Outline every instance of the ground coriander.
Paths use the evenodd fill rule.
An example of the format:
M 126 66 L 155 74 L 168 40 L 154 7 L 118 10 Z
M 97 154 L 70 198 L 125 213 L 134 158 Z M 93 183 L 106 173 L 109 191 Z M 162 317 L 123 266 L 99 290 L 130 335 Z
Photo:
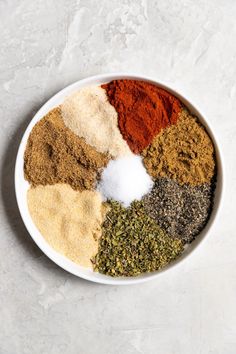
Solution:
M 60 106 L 51 111 L 34 126 L 28 140 L 24 157 L 24 166 L 25 178 L 34 186 L 61 183 L 66 183 L 70 185 L 76 190 L 93 189 L 103 167 L 108 163 L 109 159 L 108 155 L 100 153 L 94 148 L 86 143 L 84 139 L 77 136 L 68 128 L 65 125 L 62 119 Z

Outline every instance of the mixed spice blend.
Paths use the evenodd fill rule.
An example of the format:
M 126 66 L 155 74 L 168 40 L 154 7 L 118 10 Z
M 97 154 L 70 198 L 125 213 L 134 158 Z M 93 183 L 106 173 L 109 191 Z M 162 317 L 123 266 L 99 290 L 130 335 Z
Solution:
M 175 96 L 165 90 L 147 82 L 135 80 L 116 80 L 100 86 L 86 87 L 67 97 L 61 105 L 53 109 L 34 126 L 29 136 L 24 156 L 24 175 L 30 186 L 27 195 L 29 212 L 37 228 L 49 244 L 58 252 L 80 265 L 110 276 L 135 276 L 148 272 L 160 270 L 178 257 L 184 251 L 185 247 L 195 239 L 207 224 L 213 207 L 214 193 L 216 181 L 216 166 L 214 145 L 204 127 Z

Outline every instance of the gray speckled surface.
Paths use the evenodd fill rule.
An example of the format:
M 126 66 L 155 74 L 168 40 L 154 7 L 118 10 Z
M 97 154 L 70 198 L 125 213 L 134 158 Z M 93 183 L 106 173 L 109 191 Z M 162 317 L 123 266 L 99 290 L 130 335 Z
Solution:
M 236 104 L 236 1 L 182 0 L 114 0 L 77 0 L 6 1 L 0 0 L 0 112 L 1 118 L 0 145 L 2 197 L 1 201 L 0 244 L 0 354 L 104 354 L 172 354 L 236 354 L 236 309 L 235 302 L 236 280 L 236 247 L 234 207 L 236 166 L 235 161 L 236 122 L 235 118 Z M 221 145 L 225 160 L 226 184 L 223 207 L 220 215 L 208 238 L 191 257 L 178 267 L 156 280 L 143 285 L 120 287 L 96 285 L 79 279 L 61 270 L 43 255 L 33 242 L 23 226 L 15 202 L 13 180 L 13 170 L 17 148 L 23 132 L 34 113 L 49 97 L 68 84 L 90 75 L 113 71 L 134 71 L 152 76 L 171 84 L 196 103 L 205 114 L 212 125 Z

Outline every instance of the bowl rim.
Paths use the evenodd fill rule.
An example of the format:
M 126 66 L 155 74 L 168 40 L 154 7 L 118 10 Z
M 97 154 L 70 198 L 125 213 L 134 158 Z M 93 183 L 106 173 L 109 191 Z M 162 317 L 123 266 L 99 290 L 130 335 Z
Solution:
M 199 249 L 199 245 L 203 243 L 212 230 L 216 219 L 219 214 L 221 208 L 222 202 L 224 185 L 223 181 L 224 179 L 222 153 L 214 130 L 203 114 L 202 114 L 197 106 L 177 89 L 162 80 L 157 79 L 144 75 L 133 73 L 120 72 L 118 73 L 113 73 L 94 75 L 75 82 L 65 87 L 54 95 L 48 100 L 41 107 L 32 118 L 24 132 L 19 145 L 16 159 L 14 177 L 16 199 L 20 214 L 26 228 L 31 237 L 44 254 L 60 267 L 72 274 L 79 277 L 96 283 L 114 285 L 125 285 L 141 283 L 154 279 L 163 275 L 169 270 L 175 269 L 197 249 Z M 33 220 L 29 221 L 29 216 L 26 212 L 22 202 L 22 194 L 18 177 L 19 171 L 22 167 L 22 160 L 24 157 L 25 146 L 31 131 L 36 122 L 42 118 L 47 112 L 58 104 L 54 105 L 53 102 L 57 101 L 82 87 L 95 85 L 95 81 L 97 85 L 119 79 L 123 79 L 142 80 L 153 84 L 168 91 L 174 95 L 192 112 L 197 116 L 207 131 L 213 142 L 215 150 L 217 171 L 217 178 L 213 209 L 207 224 L 194 241 L 187 248 L 182 255 L 161 270 L 145 274 L 135 277 L 112 277 L 91 271 L 91 274 L 85 271 L 85 268 L 79 266 L 67 259 L 53 250 L 47 242 L 39 239 L 38 232 L 31 226 Z M 42 239 L 44 237 L 40 234 Z

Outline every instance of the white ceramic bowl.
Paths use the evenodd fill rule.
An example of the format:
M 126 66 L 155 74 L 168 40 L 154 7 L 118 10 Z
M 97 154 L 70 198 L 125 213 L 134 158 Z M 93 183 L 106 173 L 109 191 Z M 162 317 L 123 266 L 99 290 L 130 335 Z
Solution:
M 17 201 L 20 212 L 25 225 L 32 238 L 41 250 L 53 261 L 62 268 L 75 275 L 88 280 L 99 283 L 119 285 L 139 283 L 147 281 L 156 278 L 177 265 L 184 259 L 191 254 L 195 248 L 205 239 L 211 228 L 218 212 L 223 190 L 223 183 L 222 162 L 218 145 L 215 139 L 212 129 L 197 108 L 180 94 L 176 91 L 163 83 L 155 81 L 150 78 L 137 75 L 123 74 L 109 74 L 90 77 L 79 81 L 65 88 L 52 97 L 48 102 L 44 104 L 31 121 L 24 134 L 18 150 L 15 169 L 15 188 Z M 33 222 L 30 215 L 27 204 L 27 191 L 29 187 L 28 183 L 24 178 L 24 173 L 23 169 L 24 161 L 24 153 L 29 135 L 34 125 L 53 108 L 59 105 L 67 95 L 86 86 L 95 85 L 100 85 L 115 79 L 132 79 L 143 80 L 149 82 L 167 90 L 180 99 L 194 115 L 196 115 L 206 128 L 214 144 L 216 152 L 217 168 L 217 182 L 214 201 L 214 207 L 210 218 L 205 228 L 192 244 L 187 245 L 183 254 L 169 265 L 162 270 L 150 273 L 147 273 L 137 277 L 111 277 L 94 272 L 92 270 L 79 266 L 55 251 L 45 240 L 36 227 Z

